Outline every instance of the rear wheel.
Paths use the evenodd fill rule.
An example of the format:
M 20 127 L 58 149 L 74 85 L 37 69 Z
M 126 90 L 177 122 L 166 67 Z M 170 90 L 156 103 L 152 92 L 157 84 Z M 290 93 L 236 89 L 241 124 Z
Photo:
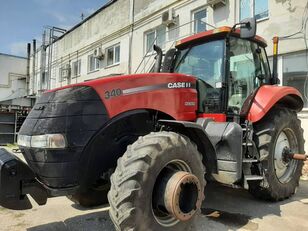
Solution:
M 294 153 L 304 153 L 304 146 L 303 131 L 300 125 L 300 122 L 295 112 L 285 108 L 280 108 L 276 107 L 269 112 L 261 121 L 254 125 L 255 134 L 254 138 L 259 151 L 261 162 L 261 168 L 255 170 L 259 174 L 264 176 L 264 180 L 256 182 L 249 182 L 249 191 L 255 196 L 262 199 L 272 200 L 276 201 L 288 198 L 294 194 L 299 182 L 303 162 L 291 159 L 287 155 L 287 150 L 290 150 Z
M 111 178 L 111 189 L 108 195 L 110 206 L 110 216 L 118 230 L 182 230 L 188 230 L 199 211 L 204 197 L 205 178 L 204 180 L 205 169 L 202 163 L 202 158 L 195 145 L 187 138 L 172 132 L 159 132 L 147 135 L 138 139 L 133 145 L 129 146 L 125 154 L 118 161 L 118 165 L 115 172 Z

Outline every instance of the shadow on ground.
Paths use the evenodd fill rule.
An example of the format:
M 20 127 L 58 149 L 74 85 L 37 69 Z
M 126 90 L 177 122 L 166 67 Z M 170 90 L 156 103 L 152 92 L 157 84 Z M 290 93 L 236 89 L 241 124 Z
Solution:
M 194 230 L 198 230 L 202 231 L 209 230 L 219 230 L 223 231 L 240 229 L 240 228 L 253 231 L 258 230 L 259 226 L 257 222 L 250 221 L 255 218 L 263 218 L 268 215 L 281 216 L 281 206 L 297 201 L 307 199 L 308 191 L 308 181 L 304 182 L 301 182 L 301 186 L 295 196 L 290 199 L 280 202 L 267 202 L 255 199 L 245 190 L 239 189 L 235 189 L 213 184 L 207 186 L 206 193 L 206 198 L 203 204 L 202 215 L 197 220 L 194 226 Z M 29 231 L 65 231 L 72 230 L 76 231 L 87 230 L 95 231 L 104 230 L 114 230 L 113 226 L 108 214 L 108 211 L 102 211 L 88 214 L 67 219 L 63 222 L 59 222 L 51 223 L 26 229 Z M 76 207 L 77 210 L 82 208 Z

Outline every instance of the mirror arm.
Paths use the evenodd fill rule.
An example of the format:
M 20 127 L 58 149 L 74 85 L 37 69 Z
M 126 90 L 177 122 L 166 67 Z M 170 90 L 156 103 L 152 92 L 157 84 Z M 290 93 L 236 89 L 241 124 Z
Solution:
M 237 26 L 241 26 L 250 27 L 250 22 L 241 22 L 234 24 L 230 31 L 228 32 L 227 36 L 227 40 L 229 40 L 231 33 L 232 33 L 236 30 Z

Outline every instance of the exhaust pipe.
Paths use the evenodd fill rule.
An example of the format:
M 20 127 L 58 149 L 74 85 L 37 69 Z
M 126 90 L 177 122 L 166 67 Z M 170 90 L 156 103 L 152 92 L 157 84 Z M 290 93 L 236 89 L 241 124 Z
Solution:
M 155 65 L 154 68 L 154 72 L 158 73 L 161 72 L 161 67 L 163 54 L 162 50 L 159 46 L 155 45 L 154 46 L 154 51 L 156 51 L 157 55 L 155 59 L 156 59 Z
M 273 70 L 272 75 L 271 84 L 276 85 L 274 84 L 279 84 L 280 82 L 279 78 L 278 77 L 278 49 L 279 37 L 274 37 L 273 40 Z

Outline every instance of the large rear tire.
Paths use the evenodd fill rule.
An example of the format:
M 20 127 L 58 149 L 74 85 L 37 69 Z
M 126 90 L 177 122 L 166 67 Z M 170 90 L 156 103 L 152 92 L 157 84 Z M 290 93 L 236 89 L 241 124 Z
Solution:
M 295 160 L 288 159 L 283 152 L 285 146 L 295 153 L 304 154 L 304 147 L 303 130 L 295 112 L 289 109 L 280 107 L 275 107 L 259 122 L 254 125 L 254 140 L 259 151 L 261 163 L 261 172 L 260 168 L 256 168 L 254 174 L 258 174 L 263 175 L 264 179 L 263 181 L 249 181 L 249 190 L 251 194 L 258 198 L 268 200 L 277 201 L 286 199 L 294 194 L 299 184 L 303 162 Z
M 133 144 L 129 146 L 125 154 L 118 160 L 118 164 L 116 170 L 111 178 L 111 189 L 108 195 L 110 206 L 110 216 L 117 230 L 155 231 L 160 230 L 175 230 L 173 231 L 189 230 L 195 218 L 200 210 L 202 200 L 204 199 L 205 176 L 205 169 L 202 161 L 202 157 L 195 146 L 188 138 L 172 132 L 157 132 L 141 137 Z M 168 213 L 166 208 L 159 207 L 156 203 L 161 197 L 156 195 L 164 191 L 159 187 L 164 181 L 162 176 L 170 170 L 176 170 L 180 174 L 191 174 L 200 182 L 198 190 L 194 185 L 189 183 L 183 184 L 179 188 L 184 188 L 180 196 L 180 208 L 192 216 L 185 220 L 177 219 Z M 195 193 L 196 197 L 190 196 Z M 190 204 L 189 200 L 193 201 Z M 182 208 L 181 202 L 183 202 Z

